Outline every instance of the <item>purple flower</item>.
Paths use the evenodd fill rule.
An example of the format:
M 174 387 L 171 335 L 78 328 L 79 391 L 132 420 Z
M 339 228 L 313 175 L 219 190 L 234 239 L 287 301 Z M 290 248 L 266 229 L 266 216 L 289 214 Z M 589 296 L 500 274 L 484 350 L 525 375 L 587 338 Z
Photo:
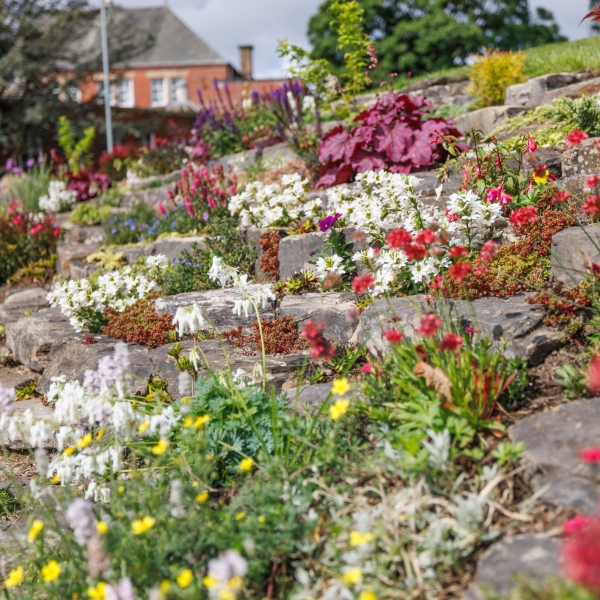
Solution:
M 127 576 L 119 581 L 118 586 L 110 585 L 105 588 L 105 594 L 106 600 L 134 600 L 135 598 L 134 589 L 130 579 Z
M 5 169 L 7 170 L 5 171 L 12 171 L 15 166 L 15 162 L 13 158 L 9 158 L 6 163 Z
M 0 383 L 0 414 L 3 413 L 10 415 L 14 412 L 14 406 L 13 402 L 15 398 L 15 388 L 9 388 Z
M 90 503 L 83 499 L 79 498 L 70 503 L 67 509 L 66 514 L 67 519 L 71 527 L 74 531 L 75 538 L 80 545 L 84 545 L 86 541 L 93 535 L 96 529 L 96 519 Z
M 27 168 L 32 168 L 35 164 L 35 160 L 33 159 L 28 159 L 26 163 Z
M 37 159 L 37 163 L 40 165 L 44 164 L 44 158 L 41 154 Z
M 334 214 L 336 215 L 330 215 L 319 221 L 319 226 L 321 231 L 324 232 L 328 231 L 343 215 L 339 213 Z

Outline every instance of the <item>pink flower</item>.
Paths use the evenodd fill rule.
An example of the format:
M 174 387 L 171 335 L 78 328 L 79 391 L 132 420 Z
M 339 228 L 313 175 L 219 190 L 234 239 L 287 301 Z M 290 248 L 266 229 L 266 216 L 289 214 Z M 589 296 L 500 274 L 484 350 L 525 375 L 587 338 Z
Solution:
M 439 346 L 440 350 L 447 350 L 456 353 L 463 343 L 463 338 L 459 335 L 450 333 L 445 336 L 445 338 L 440 342 Z
M 167 194 L 170 200 L 173 200 L 174 198 L 174 194 L 172 190 L 170 189 L 168 189 L 167 192 Z
M 530 181 L 528 187 L 524 190 L 524 194 L 526 194 L 533 190 L 534 189 L 533 180 L 534 179 L 530 179 Z
M 403 335 L 400 331 L 393 329 L 384 332 L 382 335 L 386 340 L 392 344 L 398 344 L 403 339 Z
M 487 193 L 487 202 L 490 203 L 496 201 L 500 204 L 503 205 L 507 204 L 511 202 L 513 198 L 503 190 L 503 186 L 501 183 L 498 188 L 494 188 L 490 189 Z
M 581 130 L 574 130 L 567 135 L 565 143 L 566 147 L 573 147 L 578 145 L 582 143 L 585 139 L 590 138 L 588 134 Z
M 419 334 L 425 337 L 433 337 L 436 333 L 443 321 L 433 313 L 430 313 L 422 317 L 420 327 L 418 331 Z
M 449 268 L 450 273 L 458 282 L 462 282 L 466 275 L 471 271 L 472 267 L 469 263 L 456 263 Z
M 353 281 L 352 284 L 353 291 L 358 294 L 364 294 L 367 289 L 373 289 L 375 282 L 375 278 L 370 272 L 361 276 L 356 276 Z
M 409 232 L 401 228 L 396 230 L 392 231 L 387 235 L 386 240 L 388 247 L 392 249 L 398 249 L 402 248 L 406 246 L 412 242 L 412 236 Z
M 583 450 L 580 455 L 581 460 L 589 464 L 600 463 L 600 447 L 594 447 Z
M 452 246 L 454 247 L 450 248 L 449 253 L 450 258 L 455 259 L 457 259 L 468 256 L 468 249 L 464 247 L 460 246 Z
M 157 207 L 161 215 L 166 216 L 167 212 L 163 204 L 159 201 L 157 204 Z
M 567 535 L 577 531 L 591 524 L 592 520 L 588 517 L 584 515 L 579 515 L 567 521 L 563 526 L 563 535 Z
M 589 364 L 587 374 L 587 387 L 588 391 L 592 394 L 596 394 L 600 393 L 600 356 L 596 355 L 592 357 L 592 358 Z
M 537 150 L 538 146 L 535 140 L 529 135 L 528 136 L 528 143 L 527 152 L 532 153 L 530 152 L 534 152 Z
M 43 225 L 40 223 L 37 224 L 31 227 L 30 231 L 30 235 L 35 235 L 40 232 L 43 228 Z
M 458 217 L 448 209 L 445 212 L 446 217 L 447 217 L 449 222 L 454 222 L 458 220 Z
M 53 236 L 55 237 L 59 237 L 61 233 L 61 232 L 60 228 L 56 227 L 53 230 Z
M 185 206 L 187 211 L 190 216 L 194 217 L 195 215 L 191 201 L 190 197 L 186 195 L 184 198 Z
M 363 372 L 367 373 L 371 373 L 372 371 L 372 366 L 368 361 L 360 370 Z
M 562 540 L 561 549 L 562 570 L 566 578 L 585 587 L 594 594 L 600 594 L 600 518 L 596 517 L 587 524 L 583 525 L 580 520 L 580 527 L 577 522 L 575 528 Z
M 597 175 L 592 175 L 587 178 L 586 184 L 588 188 L 592 189 L 597 186 L 599 179 Z

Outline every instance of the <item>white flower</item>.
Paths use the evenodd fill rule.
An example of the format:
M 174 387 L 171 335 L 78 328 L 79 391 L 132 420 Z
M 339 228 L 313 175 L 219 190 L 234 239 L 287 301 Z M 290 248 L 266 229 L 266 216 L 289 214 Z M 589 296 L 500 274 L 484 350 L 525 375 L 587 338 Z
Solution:
M 346 272 L 344 267 L 342 266 L 343 258 L 335 254 L 331 256 L 320 257 L 316 263 L 316 271 L 318 276 L 322 279 L 324 279 L 328 273 L 336 273 L 340 276 Z
M 44 195 L 39 198 L 39 206 L 42 211 L 49 212 L 57 212 L 64 209 L 69 209 L 76 201 L 77 195 L 75 191 L 67 190 L 65 182 L 57 180 L 52 180 L 49 184 L 48 194 Z
M 237 270 L 224 263 L 220 257 L 214 256 L 211 267 L 208 272 L 208 277 L 214 281 L 218 281 L 222 288 L 226 287 L 229 283 L 234 281 L 237 275 Z
M 178 308 L 175 315 L 172 323 L 177 326 L 178 334 L 180 338 L 187 332 L 192 335 L 204 327 L 206 322 L 197 303 L 194 304 Z

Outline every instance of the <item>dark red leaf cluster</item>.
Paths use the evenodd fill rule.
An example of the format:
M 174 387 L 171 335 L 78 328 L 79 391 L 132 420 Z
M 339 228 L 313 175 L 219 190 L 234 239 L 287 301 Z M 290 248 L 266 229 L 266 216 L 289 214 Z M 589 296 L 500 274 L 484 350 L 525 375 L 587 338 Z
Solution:
M 423 120 L 424 113 L 422 109 L 428 105 L 423 96 L 411 97 L 390 92 L 382 96 L 373 106 L 356 116 L 357 127 L 350 131 L 340 125 L 324 135 L 319 148 L 319 160 L 322 166 L 317 188 L 328 187 L 347 182 L 357 173 L 388 168 L 391 172 L 408 173 L 430 169 L 446 157 L 446 152 L 438 139 L 438 135 L 451 135 L 460 136 L 460 132 L 453 128 L 450 121 L 438 118 Z
M 279 263 L 279 258 L 278 258 L 280 239 L 281 239 L 280 232 L 276 231 L 262 233 L 259 243 L 263 251 L 260 260 L 260 268 L 263 272 L 276 278 L 278 277 Z
M 266 355 L 282 354 L 286 355 L 297 352 L 306 346 L 300 338 L 296 323 L 292 317 L 287 316 L 270 321 L 261 317 L 261 324 Z M 221 337 L 236 348 L 242 350 L 244 354 L 251 355 L 261 351 L 261 337 L 258 325 L 256 321 L 250 325 L 251 330 L 250 335 L 245 335 L 242 326 L 220 333 Z

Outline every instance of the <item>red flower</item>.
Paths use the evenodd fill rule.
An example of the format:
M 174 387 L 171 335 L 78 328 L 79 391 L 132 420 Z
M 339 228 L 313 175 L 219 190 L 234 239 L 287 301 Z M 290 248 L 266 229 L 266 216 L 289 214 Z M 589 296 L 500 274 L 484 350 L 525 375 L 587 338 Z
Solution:
M 61 232 L 60 228 L 56 227 L 53 230 L 53 236 L 55 237 L 59 237 L 61 233 Z
M 447 350 L 456 353 L 463 343 L 463 338 L 456 334 L 449 333 L 445 337 L 440 343 L 439 346 L 440 350 Z
M 597 175 L 592 175 L 587 178 L 586 184 L 588 188 L 593 189 L 598 183 L 599 179 Z
M 373 289 L 375 282 L 374 274 L 368 273 L 361 276 L 356 276 L 353 281 L 352 284 L 353 291 L 358 294 L 362 294 L 365 293 L 367 289 Z
M 415 241 L 419 244 L 430 245 L 434 242 L 435 238 L 435 233 L 429 230 L 421 230 L 416 236 Z
M 594 355 L 591 360 L 588 367 L 587 376 L 587 387 L 588 391 L 592 394 L 596 394 L 600 393 L 600 356 Z
M 589 464 L 600 463 L 600 447 L 594 447 L 581 451 L 580 456 L 581 460 Z
M 483 244 L 482 248 L 481 257 L 485 260 L 489 262 L 496 256 L 499 245 L 495 241 L 489 240 Z
M 472 267 L 470 263 L 456 263 L 449 268 L 449 271 L 454 278 L 459 282 L 461 282 L 467 274 L 471 271 Z
M 600 197 L 596 195 L 590 195 L 585 201 L 582 207 L 583 211 L 590 216 L 596 216 L 600 211 Z
M 31 227 L 30 231 L 30 235 L 35 235 L 40 232 L 43 228 L 43 225 L 40 223 L 37 224 Z
M 159 211 L 162 216 L 166 216 L 167 212 L 162 202 L 159 201 L 157 204 L 157 207 Z
M 555 195 L 553 199 L 555 202 L 563 202 L 569 199 L 571 196 L 568 192 L 564 191 L 560 191 L 555 194 Z
M 311 357 L 317 360 L 325 359 L 326 360 L 333 358 L 335 351 L 335 347 L 331 344 L 323 337 L 322 332 L 325 328 L 325 325 L 321 323 L 315 323 L 310 319 L 306 321 L 300 335 L 301 337 L 305 338 L 310 347 L 310 353 Z
M 392 249 L 400 249 L 412 242 L 412 235 L 406 230 L 401 228 L 390 232 L 386 238 L 387 245 Z
M 512 212 L 509 218 L 510 224 L 516 229 L 520 229 L 526 226 L 531 224 L 538 219 L 538 213 L 536 209 L 532 206 L 525 206 L 527 207 L 520 208 Z
M 363 372 L 367 373 L 371 373 L 372 371 L 372 366 L 368 361 L 360 370 Z
M 22 220 L 22 216 L 21 215 L 17 215 L 12 219 L 12 223 L 16 225 L 20 224 L 21 220 Z
M 433 337 L 436 333 L 443 321 L 433 313 L 430 313 L 423 317 L 422 316 L 420 327 L 418 331 L 419 334 L 425 337 Z
M 567 521 L 563 526 L 563 535 L 567 535 L 586 527 L 592 523 L 592 520 L 588 517 L 583 515 L 579 515 Z
M 582 143 L 585 139 L 590 138 L 588 134 L 581 130 L 574 130 L 567 135 L 565 145 L 568 147 L 573 147 L 578 145 Z
M 414 260 L 418 261 L 423 259 L 427 252 L 427 250 L 424 246 L 417 244 L 410 244 L 403 248 L 404 252 L 406 255 L 408 260 Z
M 399 330 L 391 329 L 386 331 L 382 334 L 385 339 L 392 344 L 398 344 L 403 339 L 403 335 Z
M 451 259 L 457 259 L 468 256 L 468 249 L 461 246 L 452 246 L 454 247 L 450 248 L 449 253 L 448 253 Z
M 536 151 L 538 146 L 536 142 L 531 136 L 532 135 L 528 135 L 528 143 L 527 152 L 531 153 L 532 152 Z
M 577 527 L 564 538 L 561 545 L 561 553 L 563 572 L 566 577 L 576 583 L 583 585 L 591 592 L 595 594 L 600 594 L 600 518 L 596 517 L 589 524 Z

